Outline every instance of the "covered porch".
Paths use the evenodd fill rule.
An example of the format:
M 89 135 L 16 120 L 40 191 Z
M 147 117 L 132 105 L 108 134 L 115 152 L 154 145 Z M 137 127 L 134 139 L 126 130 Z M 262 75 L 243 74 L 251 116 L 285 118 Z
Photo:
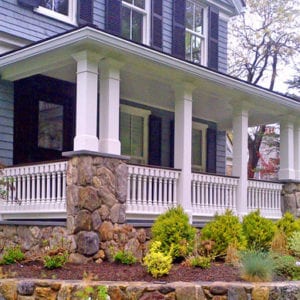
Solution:
M 281 183 L 262 182 L 247 179 L 247 128 L 254 125 L 281 122 L 281 155 L 280 180 L 300 180 L 300 124 L 296 121 L 300 111 L 299 103 L 291 99 L 248 84 L 230 77 L 190 63 L 176 59 L 168 55 L 105 33 L 93 28 L 85 27 L 4 55 L 0 63 L 1 80 L 19 82 L 38 74 L 74 85 L 76 95 L 63 110 L 64 121 L 74 113 L 74 132 L 70 143 L 71 129 L 62 134 L 61 146 L 56 145 L 52 152 L 62 156 L 63 152 L 84 153 L 113 156 L 128 155 L 126 139 L 122 140 L 122 129 L 127 120 L 121 112 L 137 111 L 144 125 L 143 132 L 138 134 L 143 137 L 142 147 L 133 152 L 128 162 L 126 218 L 131 221 L 150 221 L 169 207 L 181 204 L 195 223 L 204 222 L 215 214 L 230 209 L 241 216 L 260 207 L 263 216 L 275 219 L 281 217 Z M 50 152 L 46 152 L 36 137 L 37 148 L 28 146 L 28 156 L 34 148 L 39 154 L 31 161 L 19 159 L 16 163 L 25 165 L 8 167 L 4 171 L 5 177 L 9 178 L 12 186 L 5 199 L 1 200 L 0 213 L 2 219 L 62 219 L 66 217 L 66 190 L 67 164 L 66 160 L 43 162 Z M 227 129 L 232 129 L 234 134 L 233 149 L 233 177 L 225 176 L 218 160 L 222 155 L 222 149 L 218 149 L 217 135 Z M 148 138 L 157 137 L 157 131 L 145 130 L 150 115 L 155 115 L 154 111 L 169 116 L 172 126 L 167 131 L 166 116 L 162 119 L 159 133 L 161 144 L 150 143 Z M 202 132 L 211 136 L 200 145 L 201 155 L 193 159 L 193 128 L 210 129 Z M 66 128 L 63 122 L 61 126 L 62 132 Z M 22 154 L 22 142 L 18 150 Z M 67 109 L 75 105 L 74 111 Z M 53 108 L 60 103 L 54 102 Z

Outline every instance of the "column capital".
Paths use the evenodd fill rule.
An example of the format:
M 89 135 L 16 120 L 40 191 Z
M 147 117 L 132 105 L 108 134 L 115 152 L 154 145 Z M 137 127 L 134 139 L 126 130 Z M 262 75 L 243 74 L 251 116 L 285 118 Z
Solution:
M 193 92 L 196 88 L 197 87 L 193 84 L 189 82 L 177 82 L 172 84 L 172 87 L 174 91 L 176 101 L 177 100 L 181 100 L 183 99 L 188 101 L 192 101 L 192 96 Z
M 77 63 L 77 73 L 87 71 L 97 73 L 98 71 L 98 65 L 99 61 L 104 57 L 101 54 L 87 50 L 83 50 L 78 52 L 71 55 L 73 58 Z
M 99 62 L 100 74 L 100 78 L 102 79 L 109 78 L 113 79 L 120 80 L 120 72 L 121 68 L 126 64 L 124 62 L 111 58 L 104 58 Z

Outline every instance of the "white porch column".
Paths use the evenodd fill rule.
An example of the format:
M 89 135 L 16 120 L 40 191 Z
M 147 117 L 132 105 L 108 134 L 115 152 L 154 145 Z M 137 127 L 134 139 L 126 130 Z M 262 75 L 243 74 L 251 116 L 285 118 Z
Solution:
M 295 174 L 295 178 L 296 180 L 300 180 L 300 124 L 298 123 L 295 124 L 294 133 L 294 156 Z
M 98 151 L 97 124 L 97 101 L 98 79 L 98 63 L 100 58 L 97 54 L 87 51 L 82 51 L 72 55 L 72 56 L 77 62 L 77 87 L 76 110 L 76 134 L 74 140 L 74 151 L 83 150 Z
M 188 84 L 177 87 L 175 90 L 175 131 L 174 154 L 174 167 L 180 169 L 181 169 L 181 173 L 178 184 L 177 195 L 178 202 L 184 209 L 189 216 L 192 223 L 191 187 L 191 181 L 192 175 L 191 171 L 192 159 L 191 155 L 192 149 L 192 86 Z
M 115 60 L 111 59 L 106 59 L 100 63 L 100 96 L 99 119 L 99 151 L 103 153 L 121 155 L 121 146 L 119 138 L 119 122 L 120 100 L 120 69 L 122 65 L 121 63 Z
M 239 183 L 237 191 L 237 201 L 236 205 L 237 213 L 240 216 L 247 214 L 247 199 L 248 177 L 248 170 L 247 172 L 248 164 L 248 111 L 245 109 L 240 109 L 235 111 L 233 121 L 233 168 L 232 170 L 233 176 L 239 176 Z
M 295 179 L 294 155 L 294 126 L 292 122 L 286 121 L 282 121 L 280 124 L 280 162 L 279 179 L 282 180 L 288 180 Z

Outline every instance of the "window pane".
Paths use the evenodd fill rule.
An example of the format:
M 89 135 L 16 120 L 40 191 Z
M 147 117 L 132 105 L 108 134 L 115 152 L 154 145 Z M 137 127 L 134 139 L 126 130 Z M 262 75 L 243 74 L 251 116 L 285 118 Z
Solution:
M 202 131 L 200 130 L 193 129 L 192 132 L 192 163 L 193 165 L 202 166 Z
M 203 8 L 198 5 L 195 5 L 195 26 L 194 31 L 198 33 L 203 33 Z
M 186 4 L 186 28 L 187 28 L 191 30 L 193 30 L 193 9 L 194 5 L 191 1 L 187 1 Z
M 42 0 L 40 4 L 40 6 L 42 6 L 48 9 L 52 10 L 53 8 L 53 4 L 52 0 Z
M 123 0 L 123 2 L 126 2 L 132 4 L 133 2 L 133 0 Z
M 40 4 L 40 6 L 42 6 L 48 9 L 52 10 L 61 14 L 68 15 L 69 4 L 69 0 L 42 0 Z
M 133 11 L 132 12 L 132 40 L 136 42 L 142 43 L 143 31 L 143 15 L 137 12 Z
M 188 60 L 192 60 L 191 55 L 191 33 L 187 32 L 186 31 L 185 42 L 186 47 L 185 52 L 185 58 Z
M 130 33 L 130 9 L 123 6 L 122 9 L 122 24 L 121 22 L 122 37 L 129 39 L 131 38 Z
M 145 9 L 145 0 L 134 0 L 134 5 L 140 8 Z
M 130 127 L 130 119 L 131 119 L 129 114 L 122 112 L 121 111 L 120 120 L 120 131 L 121 149 L 121 153 L 124 155 L 131 155 L 131 140 L 130 136 L 131 132 Z
M 144 132 L 143 123 L 143 117 L 135 116 L 132 115 L 131 118 L 131 135 L 132 133 L 131 140 L 132 141 L 131 148 L 131 155 L 137 157 L 143 157 L 143 130 Z
M 62 151 L 63 147 L 63 106 L 43 101 L 39 101 L 39 112 L 38 135 L 38 147 L 43 148 Z
M 191 39 L 193 40 L 191 41 L 192 47 L 192 61 L 195 63 L 201 63 L 201 38 L 196 36 L 192 36 Z

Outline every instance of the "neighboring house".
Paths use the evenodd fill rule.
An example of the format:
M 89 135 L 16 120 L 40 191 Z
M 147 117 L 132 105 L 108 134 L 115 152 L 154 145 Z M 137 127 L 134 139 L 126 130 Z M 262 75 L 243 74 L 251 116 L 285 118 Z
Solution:
M 41 212 L 37 205 L 35 209 L 31 203 L 55 200 L 56 196 L 51 190 L 57 185 L 49 180 L 59 180 L 65 175 L 65 165 L 61 163 L 46 164 L 45 161 L 56 161 L 62 158 L 62 153 L 72 151 L 88 151 L 111 155 L 121 155 L 130 156 L 129 165 L 127 215 L 128 219 L 152 218 L 169 206 L 180 203 L 195 221 L 200 221 L 228 208 L 242 214 L 258 207 L 260 202 L 250 201 L 252 188 L 264 192 L 259 186 L 253 187 L 247 180 L 247 126 L 281 121 L 285 126 L 281 132 L 284 144 L 281 174 L 282 180 L 299 178 L 300 163 L 291 159 L 290 152 L 299 152 L 300 140 L 295 138 L 300 126 L 289 116 L 299 117 L 300 105 L 297 101 L 249 84 L 226 75 L 227 53 L 227 22 L 229 18 L 241 12 L 244 6 L 243 0 L 200 1 L 196 0 L 84 0 L 42 0 L 1 0 L 0 5 L 0 78 L 0 160 L 7 165 L 28 164 L 24 167 L 7 168 L 6 175 L 15 177 L 15 198 L 31 202 L 28 210 L 13 205 L 3 204 L 2 218 L 34 218 Z M 274 218 L 281 216 L 279 195 L 281 188 L 279 184 L 268 187 L 277 198 L 266 201 L 262 210 L 265 215 Z M 226 177 L 226 129 L 234 129 L 232 174 L 236 177 Z M 64 192 L 63 188 L 58 193 L 63 205 L 46 217 L 64 218 Z M 38 176 L 45 176 L 44 183 L 49 194 L 40 187 Z

